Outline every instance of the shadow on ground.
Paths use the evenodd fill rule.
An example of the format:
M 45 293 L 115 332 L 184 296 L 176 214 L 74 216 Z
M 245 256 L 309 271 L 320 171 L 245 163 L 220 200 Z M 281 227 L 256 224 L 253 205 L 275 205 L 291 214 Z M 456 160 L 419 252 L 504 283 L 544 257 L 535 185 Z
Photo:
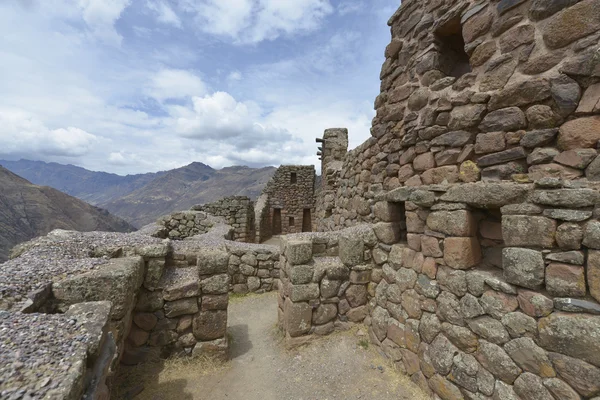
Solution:
M 238 324 L 228 328 L 229 333 L 232 341 L 230 351 L 230 356 L 232 360 L 237 358 L 247 353 L 251 350 L 253 346 L 251 341 L 249 337 L 249 330 L 247 324 Z

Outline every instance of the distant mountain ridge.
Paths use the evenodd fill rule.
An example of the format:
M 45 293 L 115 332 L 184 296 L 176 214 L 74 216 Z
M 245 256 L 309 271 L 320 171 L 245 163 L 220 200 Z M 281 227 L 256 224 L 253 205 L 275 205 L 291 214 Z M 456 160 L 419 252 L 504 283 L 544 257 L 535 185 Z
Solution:
M 103 172 L 91 171 L 77 166 L 22 159 L 18 161 L 10 161 L 0 160 L 0 164 L 9 170 L 34 184 L 49 186 L 94 205 L 99 205 L 126 195 L 142 187 L 165 172 L 151 173 L 124 176 Z
M 183 167 L 163 172 L 123 176 L 101 172 L 90 171 L 77 166 L 26 160 L 12 161 L 0 161 L 6 168 L 36 184 L 47 185 L 106 209 L 115 215 L 119 216 L 138 228 L 154 221 L 161 216 L 175 211 L 187 209 L 196 204 L 208 203 L 227 196 L 241 195 L 256 199 L 273 174 L 277 168 L 267 167 L 258 169 L 241 166 L 229 167 L 217 170 L 198 161 Z
M 125 221 L 112 215 L 107 211 L 86 203 L 81 200 L 46 186 L 38 186 L 0 166 L 0 263 L 8 258 L 10 251 L 15 245 L 38 236 L 44 235 L 54 229 L 62 229 L 84 231 L 108 231 L 129 232 L 136 229 Z

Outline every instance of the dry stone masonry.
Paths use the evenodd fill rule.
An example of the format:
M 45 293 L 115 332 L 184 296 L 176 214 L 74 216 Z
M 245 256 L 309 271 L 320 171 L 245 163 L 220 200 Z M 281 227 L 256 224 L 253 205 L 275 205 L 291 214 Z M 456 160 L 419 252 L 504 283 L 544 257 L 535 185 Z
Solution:
M 317 202 L 318 230 L 329 232 L 370 224 L 378 240 L 374 247 L 369 247 L 371 275 L 367 293 L 368 315 L 364 321 L 374 342 L 434 399 L 597 399 L 600 395 L 600 285 L 598 274 L 600 214 L 600 123 L 600 2 L 596 0 L 555 1 L 551 0 L 405 0 L 390 20 L 392 38 L 381 73 L 381 94 L 376 98 L 371 138 L 350 152 L 332 158 L 331 149 L 344 147 L 344 130 L 326 131 L 321 143 L 323 183 Z M 282 277 L 283 321 L 298 331 L 298 316 L 285 313 L 292 290 Z M 305 315 L 302 335 L 309 335 L 321 328 Z M 307 301 L 313 305 L 313 319 L 323 299 Z M 282 265 L 290 269 L 289 261 L 282 250 Z M 349 256 L 339 247 L 339 262 Z
M 392 40 L 385 52 L 386 59 L 381 72 L 381 93 L 374 102 L 377 114 L 373 121 L 371 138 L 343 157 L 343 166 L 335 172 L 339 177 L 334 205 L 329 201 L 319 202 L 317 214 L 328 217 L 318 227 L 323 230 L 337 229 L 364 222 L 378 222 L 372 210 L 374 195 L 402 186 L 505 180 L 534 181 L 548 176 L 569 180 L 584 178 L 594 181 L 600 180 L 598 145 L 600 138 L 600 10 L 599 0 L 566 1 L 542 0 L 466 1 L 406 0 L 390 20 Z M 324 179 L 327 175 L 328 157 L 323 157 Z M 323 156 L 327 155 L 327 141 L 324 137 Z
M 166 218 L 181 224 L 198 221 L 208 232 L 182 240 L 171 240 L 163 237 L 171 231 L 162 224 L 150 225 L 135 233 L 127 234 L 93 232 L 81 233 L 56 230 L 46 236 L 24 244 L 15 249 L 14 258 L 0 266 L 0 398 L 109 399 L 113 376 L 120 363 L 132 365 L 142 362 L 155 349 L 165 356 L 172 354 L 203 356 L 226 359 L 228 354 L 227 323 L 228 294 L 232 289 L 241 292 L 271 290 L 279 274 L 279 250 L 273 246 L 232 242 L 235 230 L 220 219 L 202 212 L 180 213 L 183 218 Z
M 313 228 L 312 216 L 315 212 L 315 166 L 281 166 L 275 173 L 273 177 L 267 184 L 255 207 L 255 218 L 257 222 L 256 239 L 258 243 L 263 242 L 275 235 L 303 232 L 311 232 Z
M 234 196 L 225 198 L 213 203 L 196 206 L 191 209 L 197 211 L 203 211 L 211 215 L 225 218 L 226 223 L 234 228 L 234 241 L 254 243 L 255 227 L 254 203 L 247 197 L 243 196 Z
M 151 347 L 164 353 L 226 355 L 227 293 L 264 292 L 278 287 L 279 325 L 290 347 L 361 323 L 368 327 L 370 340 L 434 400 L 600 400 L 600 92 L 600 0 L 405 0 L 389 21 L 393 38 L 386 50 L 370 139 L 348 152 L 348 130 L 330 129 L 319 139 L 322 179 L 316 195 L 314 166 L 281 166 L 254 206 L 247 198 L 231 198 L 166 217 L 134 234 L 80 233 L 57 231 L 16 248 L 13 260 L 0 265 L 0 398 L 106 399 L 117 362 L 138 363 Z M 245 243 L 253 240 L 259 243 L 282 233 L 281 248 Z

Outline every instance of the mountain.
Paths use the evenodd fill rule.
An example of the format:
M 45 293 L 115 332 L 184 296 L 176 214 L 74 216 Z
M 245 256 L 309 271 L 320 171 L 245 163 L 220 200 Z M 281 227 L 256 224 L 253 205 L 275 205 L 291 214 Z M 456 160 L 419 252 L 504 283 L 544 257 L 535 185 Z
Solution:
M 60 229 L 84 231 L 109 231 L 128 232 L 136 229 L 123 220 L 112 215 L 107 211 L 93 206 L 50 187 L 38 186 L 0 166 L 0 262 L 7 260 L 11 249 L 17 244 L 48 233 L 54 229 Z
M 90 171 L 77 166 L 26 160 L 8 161 L 0 160 L 0 164 L 14 173 L 28 180 L 33 184 L 49 186 L 94 205 L 100 205 L 114 200 L 124 196 L 142 187 L 163 174 L 164 172 L 122 176 L 103 172 Z
M 123 218 L 133 225 L 139 227 L 152 222 L 161 216 L 175 211 L 187 209 L 196 204 L 208 203 L 227 196 L 240 195 L 257 198 L 268 181 L 273 175 L 276 169 L 272 167 L 257 169 L 246 167 L 230 167 L 219 170 L 198 162 L 176 169 L 163 172 L 123 176 L 101 172 L 90 171 L 76 166 L 25 160 L 13 161 L 0 161 L 6 168 L 36 184 L 50 186 L 95 205 L 107 209 L 113 214 Z
M 258 197 L 266 184 L 273 175 L 276 169 L 272 167 L 256 169 L 245 167 L 230 167 L 219 170 L 215 170 L 201 163 L 193 163 L 187 166 L 169 171 L 155 179 L 143 187 L 117 200 L 101 205 L 106 209 L 139 227 L 154 221 L 161 216 L 179 210 L 185 210 L 194 205 L 212 202 L 227 196 L 247 196 L 254 199 Z

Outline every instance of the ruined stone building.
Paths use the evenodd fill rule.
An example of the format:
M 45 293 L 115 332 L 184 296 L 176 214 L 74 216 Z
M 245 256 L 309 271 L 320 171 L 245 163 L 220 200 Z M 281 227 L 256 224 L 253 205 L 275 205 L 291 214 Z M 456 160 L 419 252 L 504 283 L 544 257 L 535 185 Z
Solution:
M 316 207 L 318 233 L 286 236 L 282 247 L 280 323 L 290 343 L 302 343 L 312 336 L 327 334 L 349 323 L 366 323 L 371 340 L 427 393 L 440 399 L 597 399 L 600 394 L 600 101 L 600 1 L 508 0 L 405 0 L 389 21 L 392 35 L 381 73 L 381 94 L 377 97 L 370 139 L 346 154 L 348 132 L 341 129 L 327 130 L 321 140 L 322 184 Z
M 600 92 L 600 0 L 405 0 L 389 21 L 392 39 L 387 47 L 370 139 L 348 152 L 348 130 L 329 128 L 319 140 L 322 180 L 315 197 L 315 171 L 313 166 L 282 166 L 254 206 L 256 242 L 283 233 L 281 248 L 231 241 L 247 235 L 250 207 L 244 202 L 223 202 L 199 211 L 179 212 L 133 234 L 56 232 L 20 247 L 17 257 L 0 267 L 0 331 L 11 335 L 0 355 L 0 393 L 50 394 L 60 399 L 97 398 L 110 389 L 111 376 L 119 360 L 135 363 L 143 349 L 150 347 L 186 354 L 227 354 L 227 293 L 278 289 L 279 326 L 291 346 L 360 324 L 368 328 L 369 340 L 432 399 L 455 400 L 596 400 L 600 399 Z M 30 335 L 36 325 L 50 327 L 60 334 L 37 341 Z M 50 359 L 63 359 L 63 369 L 38 371 L 35 366 Z M 39 379 L 52 377 L 52 385 L 38 386 Z
M 275 235 L 303 232 L 311 232 L 313 228 L 313 217 L 315 210 L 315 166 L 280 166 L 263 191 L 256 204 L 255 211 L 257 225 L 256 240 L 260 243 Z

